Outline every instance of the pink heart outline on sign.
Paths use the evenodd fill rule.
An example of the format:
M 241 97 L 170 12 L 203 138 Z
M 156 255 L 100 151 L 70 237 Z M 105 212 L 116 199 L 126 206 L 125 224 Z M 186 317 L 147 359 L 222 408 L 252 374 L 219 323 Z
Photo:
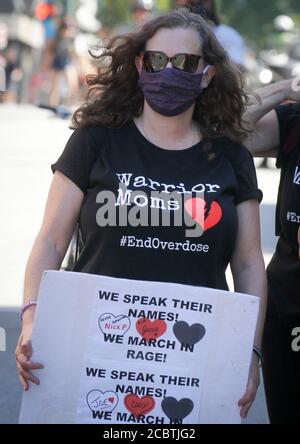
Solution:
M 89 407 L 91 411 L 105 411 L 112 412 L 118 404 L 119 400 L 118 396 L 115 392 L 111 391 L 102 392 L 101 390 L 95 390 L 97 389 L 90 391 L 87 395 L 86 400 Z M 110 401 L 113 400 L 113 402 Z
M 123 315 L 118 315 L 116 316 L 110 313 L 104 313 L 99 317 L 98 324 L 100 329 L 103 334 L 113 334 L 121 336 L 124 336 L 126 332 L 130 329 L 131 323 L 130 319 L 127 316 Z

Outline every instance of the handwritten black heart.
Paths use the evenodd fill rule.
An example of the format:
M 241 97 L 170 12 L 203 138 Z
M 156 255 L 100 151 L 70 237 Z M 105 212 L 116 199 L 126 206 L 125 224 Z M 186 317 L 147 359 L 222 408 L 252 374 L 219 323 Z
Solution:
M 194 324 L 191 326 L 184 321 L 179 321 L 174 324 L 173 329 L 174 334 L 177 339 L 182 345 L 187 346 L 192 346 L 201 341 L 205 335 L 206 331 L 205 327 L 201 324 Z
M 173 397 L 166 397 L 168 398 L 164 398 L 161 404 L 162 409 L 166 416 L 170 419 L 174 421 L 178 421 L 182 420 L 189 415 L 192 411 L 194 407 L 193 401 L 187 398 L 182 399 L 179 401 Z

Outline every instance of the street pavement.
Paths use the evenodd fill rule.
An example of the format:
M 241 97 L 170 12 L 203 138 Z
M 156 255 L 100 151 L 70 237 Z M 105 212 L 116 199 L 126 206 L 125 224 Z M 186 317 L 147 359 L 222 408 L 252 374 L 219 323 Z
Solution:
M 71 132 L 68 126 L 70 122 L 56 118 L 51 112 L 38 109 L 32 106 L 0 105 L 0 180 L 2 215 L 0 222 L 0 250 L 1 254 L 0 281 L 0 326 L 6 330 L 6 352 L 0 352 L 0 424 L 17 424 L 22 393 L 15 370 L 14 352 L 19 332 L 18 310 L 22 302 L 22 292 L 25 266 L 36 235 L 41 224 L 48 191 L 52 176 L 50 166 L 60 155 Z M 273 166 L 267 170 L 258 169 L 259 184 L 264 193 L 264 199 L 261 206 L 262 236 L 263 249 L 266 263 L 270 260 L 276 241 L 274 234 L 274 213 L 279 174 Z M 250 424 L 264 424 L 268 422 L 263 390 L 261 386 L 254 405 L 246 422 Z M 230 286 L 232 281 L 229 273 L 228 275 Z

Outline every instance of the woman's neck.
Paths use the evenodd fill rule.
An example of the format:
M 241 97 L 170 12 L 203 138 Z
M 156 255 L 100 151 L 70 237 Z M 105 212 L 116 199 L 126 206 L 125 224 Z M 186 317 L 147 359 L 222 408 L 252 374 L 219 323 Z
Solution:
M 199 128 L 192 118 L 194 109 L 192 108 L 179 116 L 171 117 L 166 117 L 159 114 L 152 110 L 146 102 L 145 104 L 143 114 L 138 118 L 134 120 L 138 128 L 147 139 L 154 144 L 163 148 L 168 149 L 179 150 L 188 148 L 198 143 L 202 138 L 201 132 Z

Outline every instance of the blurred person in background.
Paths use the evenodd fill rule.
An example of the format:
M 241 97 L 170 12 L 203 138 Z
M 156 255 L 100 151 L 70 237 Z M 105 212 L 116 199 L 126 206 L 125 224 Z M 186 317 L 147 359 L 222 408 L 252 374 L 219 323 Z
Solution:
M 132 8 L 132 22 L 135 29 L 136 30 L 140 29 L 151 17 L 151 15 L 153 7 L 153 1 L 152 1 L 139 0 L 134 2 L 134 4 Z
M 243 72 L 245 68 L 246 49 L 244 40 L 238 31 L 231 27 L 222 23 L 218 14 L 215 0 L 175 0 L 174 5 L 176 7 L 189 7 L 194 13 L 203 15 L 214 24 L 214 32 L 217 38 L 227 52 L 232 63 L 234 64 Z
M 18 100 L 18 96 L 20 85 L 22 78 L 22 72 L 18 58 L 18 51 L 13 47 L 9 47 L 4 53 L 2 60 L 2 67 L 4 70 L 5 83 L 4 87 L 5 91 L 1 94 L 1 101 L 5 103 L 16 103 Z
M 68 89 L 68 105 L 72 104 L 78 92 L 79 83 L 77 70 L 75 66 L 75 56 L 74 45 L 75 31 L 73 26 L 69 23 L 67 18 L 62 18 L 59 24 L 55 38 L 48 44 L 48 59 L 51 71 L 51 86 L 49 102 L 51 107 L 56 107 L 60 105 L 61 99 L 60 89 L 61 85 L 60 83 L 63 77 L 65 79 Z
M 129 23 L 120 24 L 113 28 L 111 35 L 119 35 L 137 31 L 142 28 L 145 23 L 150 19 L 152 15 L 153 5 L 153 0 L 135 0 L 131 8 L 131 18 Z

